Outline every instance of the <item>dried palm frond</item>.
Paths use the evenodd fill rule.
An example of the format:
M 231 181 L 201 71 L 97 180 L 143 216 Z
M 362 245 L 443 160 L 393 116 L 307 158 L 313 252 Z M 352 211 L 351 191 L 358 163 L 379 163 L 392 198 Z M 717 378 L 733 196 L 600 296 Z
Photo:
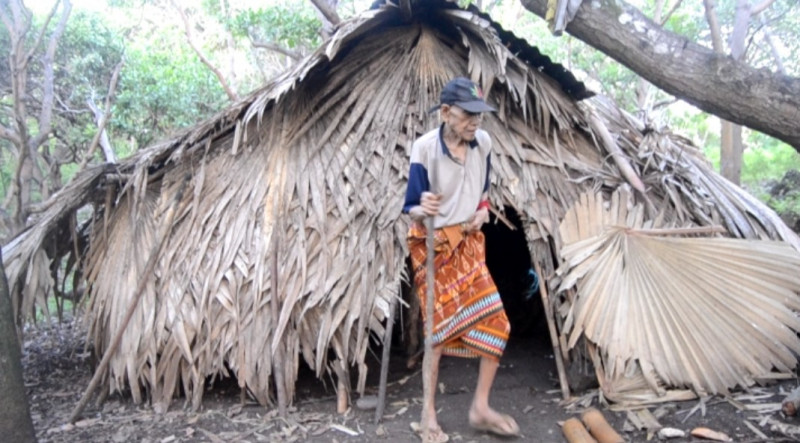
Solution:
M 800 321 L 794 311 L 800 310 L 800 253 L 785 242 L 734 239 L 721 237 L 685 237 L 711 230 L 700 227 L 669 228 L 644 219 L 642 205 L 631 206 L 627 195 L 616 192 L 607 208 L 600 194 L 586 193 L 566 215 L 560 229 L 564 246 L 561 251 L 564 262 L 558 273 L 562 277 L 559 292 L 577 286 L 577 296 L 570 306 L 563 329 L 571 348 L 583 336 L 597 346 L 605 379 L 601 381 L 605 390 L 621 396 L 623 380 L 632 376 L 631 367 L 648 382 L 651 393 L 663 393 L 662 386 L 689 387 L 699 395 L 723 393 L 736 386 L 752 386 L 755 378 L 775 370 L 791 372 L 800 353 Z

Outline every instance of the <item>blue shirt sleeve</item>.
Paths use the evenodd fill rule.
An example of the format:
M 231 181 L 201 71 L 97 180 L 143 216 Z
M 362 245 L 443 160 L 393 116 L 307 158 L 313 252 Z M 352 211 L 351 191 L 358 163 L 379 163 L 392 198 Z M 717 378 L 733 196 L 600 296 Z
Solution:
M 403 213 L 408 213 L 411 208 L 420 204 L 421 198 L 421 194 L 429 190 L 430 186 L 427 169 L 420 163 L 411 163 L 407 190 L 403 209 Z

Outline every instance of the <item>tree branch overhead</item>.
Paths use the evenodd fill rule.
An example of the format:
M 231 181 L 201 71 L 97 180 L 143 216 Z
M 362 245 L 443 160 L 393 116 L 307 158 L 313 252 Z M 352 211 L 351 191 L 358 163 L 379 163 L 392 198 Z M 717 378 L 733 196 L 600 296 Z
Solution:
M 800 79 L 750 67 L 729 57 L 717 55 L 711 50 L 694 43 L 657 25 L 635 8 L 620 0 L 599 0 L 582 4 L 574 19 L 566 28 L 567 32 L 608 55 L 665 91 L 721 118 L 744 125 L 784 141 L 800 152 L 800 83 Z M 545 18 L 547 0 L 521 0 L 524 7 L 540 17 Z

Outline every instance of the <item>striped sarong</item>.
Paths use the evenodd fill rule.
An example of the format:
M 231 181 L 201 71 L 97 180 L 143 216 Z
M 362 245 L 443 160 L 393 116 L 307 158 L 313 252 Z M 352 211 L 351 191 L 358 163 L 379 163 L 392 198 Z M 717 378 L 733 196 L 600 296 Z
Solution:
M 468 358 L 487 357 L 498 361 L 505 348 L 510 332 L 510 325 L 496 287 L 485 263 L 485 240 L 482 232 L 463 234 L 459 225 L 435 230 L 435 291 L 433 330 L 433 346 L 443 346 L 443 354 Z M 427 252 L 425 227 L 419 223 L 412 223 L 407 237 L 411 258 L 415 284 L 422 309 L 423 319 L 426 315 L 426 260 Z

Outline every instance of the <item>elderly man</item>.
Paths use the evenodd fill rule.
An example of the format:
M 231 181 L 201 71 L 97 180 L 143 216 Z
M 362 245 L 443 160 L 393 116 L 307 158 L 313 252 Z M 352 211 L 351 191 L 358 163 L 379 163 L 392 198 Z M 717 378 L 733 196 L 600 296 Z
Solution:
M 426 232 L 423 222 L 426 217 L 432 217 L 435 230 L 435 294 L 433 324 L 433 369 L 431 386 L 436 386 L 440 356 L 445 355 L 481 359 L 476 390 L 469 411 L 469 422 L 473 428 L 503 436 L 519 436 L 519 428 L 513 417 L 497 412 L 489 406 L 489 393 L 511 329 L 499 295 L 485 263 L 485 243 L 481 226 L 489 220 L 489 205 L 488 201 L 491 143 L 489 134 L 479 128 L 484 113 L 496 110 L 485 103 L 481 89 L 467 78 L 459 77 L 447 83 L 441 92 L 439 104 L 430 111 L 439 109 L 442 123 L 440 127 L 423 135 L 413 143 L 408 186 L 403 210 L 413 219 L 408 235 L 415 284 L 421 303 L 425 307 L 426 287 Z M 428 413 L 429 441 L 442 442 L 449 440 L 437 422 L 434 401 L 435 393 L 433 388 L 423 403 L 423 416 Z

